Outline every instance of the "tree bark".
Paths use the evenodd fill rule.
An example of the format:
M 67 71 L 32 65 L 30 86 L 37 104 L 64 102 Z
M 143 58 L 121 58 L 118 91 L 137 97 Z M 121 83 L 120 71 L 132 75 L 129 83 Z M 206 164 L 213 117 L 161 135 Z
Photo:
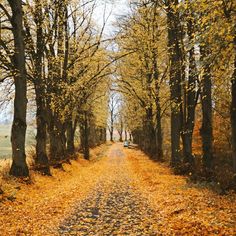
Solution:
M 156 127 L 156 138 L 157 152 L 157 156 L 158 160 L 162 160 L 163 158 L 163 137 L 162 130 L 161 113 L 161 107 L 160 105 L 159 96 L 157 96 L 156 101 L 157 110 L 156 111 L 156 118 L 157 122 Z
M 109 132 L 110 134 L 110 141 L 113 142 L 114 141 L 113 138 L 113 127 L 111 127 Z
M 231 120 L 232 138 L 232 150 L 233 166 L 233 170 L 235 174 L 236 172 L 236 36 L 234 36 L 234 52 L 235 56 L 234 61 L 234 70 L 231 83 L 232 96 L 231 107 Z
M 107 132 L 106 128 L 103 128 L 103 132 L 102 130 L 103 135 L 103 139 L 102 140 L 104 144 L 107 140 Z
M 55 114 L 50 114 L 49 136 L 50 144 L 50 164 L 57 168 L 62 168 L 62 163 L 66 158 L 65 152 L 66 148 L 66 144 L 65 129 L 64 124 L 60 121 L 59 117 Z
M 119 136 L 119 141 L 122 142 L 123 142 L 123 121 L 121 116 L 120 118 L 120 129 L 118 131 L 120 138 Z
M 234 69 L 233 74 L 231 80 L 231 106 L 230 115 L 231 121 L 232 149 L 233 170 L 233 172 L 236 174 L 236 26 L 234 18 L 234 12 L 232 7 L 228 8 L 224 1 L 222 1 L 222 5 L 225 16 L 230 22 L 232 26 L 232 35 L 234 35 L 233 42 L 234 63 Z M 236 175 L 235 176 L 234 180 L 236 181 Z
M 23 31 L 23 24 L 22 26 L 23 19 L 22 0 L 8 0 L 9 3 L 12 10 L 12 17 L 11 21 L 14 38 L 14 44 L 15 50 L 13 58 L 15 70 L 16 70 L 14 77 L 15 90 L 14 109 L 14 115 L 11 134 L 12 152 L 12 156 L 13 160 L 12 165 L 10 171 L 10 175 L 18 177 L 25 177 L 29 176 L 29 172 L 28 167 L 26 161 L 25 146 L 26 130 L 27 126 L 26 122 L 27 100 L 27 89 L 25 59 L 25 49 Z
M 89 160 L 90 155 L 89 148 L 89 131 L 88 116 L 87 112 L 85 110 L 84 115 L 84 158 L 87 160 Z
M 64 48 L 63 44 L 68 35 L 64 35 L 65 31 L 65 15 L 66 3 L 63 1 L 56 1 L 56 6 L 58 13 L 58 17 L 54 19 L 57 28 L 56 37 L 56 43 L 49 42 L 52 49 L 50 53 L 51 58 L 48 58 L 48 64 L 50 74 L 48 83 L 49 101 L 47 104 L 49 113 L 49 127 L 50 149 L 50 161 L 53 166 L 58 168 L 62 168 L 62 162 L 66 160 L 66 134 L 65 136 L 66 128 L 65 123 L 66 122 L 62 121 L 61 114 L 64 105 L 64 100 L 61 99 L 61 95 L 63 94 L 63 90 L 61 85 L 66 78 L 67 74 L 64 70 L 67 63 L 67 52 L 64 52 Z M 67 51 L 68 46 L 66 42 L 65 47 L 65 51 Z M 55 45 L 57 46 L 57 50 L 53 50 Z M 51 108 L 53 104 L 55 107 Z M 57 101 L 59 98 L 60 102 Z
M 71 119 L 67 124 L 67 130 L 66 134 L 67 140 L 67 154 L 72 155 L 75 153 L 74 137 L 75 134 L 73 126 L 73 122 Z
M 186 100 L 185 105 L 186 109 L 186 114 L 184 115 L 183 126 L 182 138 L 183 142 L 183 148 L 184 162 L 189 165 L 190 170 L 193 167 L 194 163 L 194 158 L 192 152 L 192 137 L 194 128 L 195 120 L 195 110 L 197 102 L 197 70 L 196 66 L 195 57 L 194 46 L 192 46 L 189 52 L 189 72 L 187 89 L 186 94 Z M 188 33 L 190 44 L 194 43 L 193 42 L 194 36 L 193 24 L 192 19 L 189 19 L 187 23 L 188 29 Z
M 170 61 L 170 82 L 171 104 L 171 165 L 176 167 L 181 160 L 180 157 L 180 135 L 182 127 L 182 110 L 181 87 L 181 79 L 182 71 L 181 66 L 182 68 L 181 57 L 181 49 L 179 43 L 179 17 L 177 12 L 173 9 L 173 5 L 177 6 L 179 1 L 175 0 L 173 4 L 171 0 L 167 2 L 167 14 L 168 36 L 168 46 Z
M 143 147 L 144 151 L 149 155 L 154 158 L 156 158 L 156 150 L 157 152 L 156 143 L 155 130 L 154 125 L 152 119 L 153 119 L 153 115 L 152 108 L 148 108 L 147 110 L 146 108 L 146 116 L 144 122 L 144 138 L 143 143 L 144 141 Z
M 131 131 L 130 133 L 129 131 L 129 141 L 132 141 L 133 140 L 132 135 Z
M 50 175 L 50 170 L 46 147 L 47 135 L 46 105 L 45 96 L 46 98 L 45 89 L 45 82 L 42 76 L 42 64 L 44 48 L 44 43 L 42 27 L 43 18 L 41 0 L 36 2 L 35 16 L 36 28 L 37 26 L 36 32 L 37 38 L 36 47 L 35 70 L 35 81 L 36 107 L 36 122 L 37 126 L 36 145 L 36 149 L 35 168 L 43 174 Z
M 36 149 L 35 166 L 36 170 L 40 171 L 41 173 L 46 175 L 50 175 L 49 159 L 48 159 L 46 147 L 47 137 L 47 123 L 45 117 L 45 107 L 44 102 L 42 96 L 44 95 L 40 92 L 42 92 L 40 88 L 35 88 L 36 94 L 36 103 L 37 107 L 36 116 L 37 132 L 36 139 Z
M 160 84 L 158 67 L 157 62 L 157 54 L 154 50 L 153 55 L 153 62 L 154 70 L 155 88 L 155 96 L 156 114 L 156 130 L 155 134 L 156 138 L 156 142 L 157 160 L 162 160 L 163 156 L 163 144 L 162 125 L 161 113 L 160 94 Z
M 209 55 L 209 49 L 206 48 L 206 46 L 202 46 L 201 49 L 201 54 L 202 60 L 204 64 L 203 66 L 204 74 L 202 80 L 201 103 L 202 101 L 202 126 L 200 131 L 202 138 L 203 160 L 204 169 L 209 170 L 212 168 L 213 153 L 212 149 L 213 149 L 212 145 L 213 141 L 213 137 L 212 116 L 212 89 L 211 74 L 211 70 L 210 65 L 208 62 L 209 58 L 206 57 Z

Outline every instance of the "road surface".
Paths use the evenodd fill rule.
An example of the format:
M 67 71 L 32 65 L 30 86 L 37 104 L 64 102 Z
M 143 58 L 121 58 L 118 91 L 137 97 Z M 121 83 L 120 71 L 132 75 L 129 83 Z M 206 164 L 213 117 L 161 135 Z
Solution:
M 146 199 L 145 199 L 138 194 L 133 183 L 134 178 L 130 170 L 127 159 L 125 155 L 121 144 L 113 145 L 107 156 L 106 166 L 102 175 L 99 180 L 97 185 L 83 201 L 79 202 L 74 211 L 69 218 L 64 220 L 59 230 L 59 235 L 89 235 L 93 236 L 98 235 L 105 235 L 109 236 L 114 235 L 138 235 L 142 236 L 147 235 L 158 235 L 156 224 L 157 220 L 154 212 L 148 204 Z

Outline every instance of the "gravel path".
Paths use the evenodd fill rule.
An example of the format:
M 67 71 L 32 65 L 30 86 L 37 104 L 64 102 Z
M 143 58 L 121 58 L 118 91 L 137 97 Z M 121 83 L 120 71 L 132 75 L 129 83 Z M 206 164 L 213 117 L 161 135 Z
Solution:
M 69 218 L 64 220 L 59 229 L 59 235 L 89 235 L 93 236 L 98 235 L 110 236 L 115 235 L 138 235 L 142 236 L 146 235 L 150 236 L 154 235 L 158 235 L 156 224 L 157 220 L 152 210 L 148 205 L 146 199 L 141 198 L 135 190 L 132 184 L 133 177 L 131 173 L 125 156 L 122 150 L 124 148 L 120 145 L 113 145 L 107 158 L 107 164 L 103 174 L 96 187 L 82 202 L 79 202 L 74 211 Z

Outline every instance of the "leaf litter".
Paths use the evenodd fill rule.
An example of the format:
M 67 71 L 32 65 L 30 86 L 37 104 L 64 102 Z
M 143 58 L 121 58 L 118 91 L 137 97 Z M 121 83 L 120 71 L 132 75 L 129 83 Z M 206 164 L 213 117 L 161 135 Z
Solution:
M 15 199 L 2 201 L 0 205 L 0 229 L 1 235 L 95 235 L 202 235 L 236 235 L 236 197 L 233 193 L 223 196 L 218 195 L 207 188 L 199 188 L 189 185 L 185 177 L 174 175 L 166 165 L 154 162 L 140 151 L 133 149 L 123 149 L 121 144 L 113 144 L 109 150 L 107 146 L 94 149 L 92 161 L 88 162 L 80 158 L 76 161 L 72 161 L 72 165 L 64 165 L 65 171 L 53 170 L 53 177 L 44 177 L 34 173 L 34 180 L 32 184 L 15 183 L 16 190 Z M 98 161 L 95 156 L 99 156 Z

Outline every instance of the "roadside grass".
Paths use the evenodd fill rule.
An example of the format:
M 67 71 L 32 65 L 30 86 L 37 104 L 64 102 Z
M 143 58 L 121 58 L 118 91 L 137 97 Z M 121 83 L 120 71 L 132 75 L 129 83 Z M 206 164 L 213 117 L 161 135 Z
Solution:
M 0 160 L 2 159 L 6 159 L 11 158 L 11 152 L 12 154 L 11 145 L 10 137 L 11 135 L 11 125 L 6 125 L 0 124 Z M 35 129 L 33 126 L 29 126 L 27 127 L 26 140 L 26 147 L 27 151 L 31 149 L 34 144 L 35 146 Z
M 10 134 L 10 125 L 0 125 L 0 159 L 3 159 L 8 157 L 11 155 L 11 151 Z

